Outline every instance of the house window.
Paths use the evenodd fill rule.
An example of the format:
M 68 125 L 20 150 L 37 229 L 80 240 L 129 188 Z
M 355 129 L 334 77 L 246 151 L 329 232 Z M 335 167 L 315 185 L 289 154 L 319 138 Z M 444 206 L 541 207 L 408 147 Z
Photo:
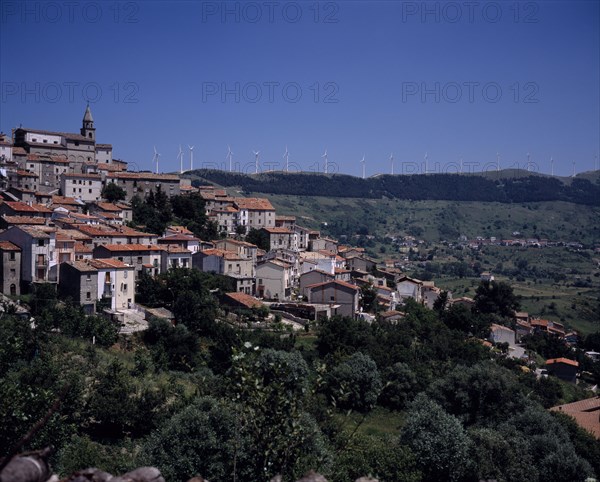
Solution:
M 127 284 L 123 284 L 123 291 L 127 291 L 128 287 L 128 286 Z
M 43 239 L 39 239 L 38 242 L 38 247 L 43 247 L 44 245 L 44 241 Z
M 335 301 L 335 297 L 333 296 L 331 296 L 330 299 L 330 301 Z
M 89 281 L 91 281 L 91 274 L 88 273 L 86 276 L 86 280 Z
M 140 257 L 137 257 L 137 264 L 142 264 L 142 256 L 138 256 Z
M 10 252 L 10 260 L 15 260 L 15 254 L 14 252 Z
M 10 272 L 11 276 L 16 276 L 16 269 L 12 268 L 11 267 Z
M 91 292 L 86 292 L 86 299 L 89 300 L 91 299 Z

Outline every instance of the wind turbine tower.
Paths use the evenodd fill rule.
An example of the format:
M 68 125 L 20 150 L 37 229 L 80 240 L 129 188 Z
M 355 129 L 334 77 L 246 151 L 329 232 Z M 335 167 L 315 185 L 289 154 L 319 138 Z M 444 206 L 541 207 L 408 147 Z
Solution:
M 229 164 L 229 170 L 231 173 L 233 168 L 232 161 L 232 157 L 233 153 L 230 147 L 231 146 L 228 146 L 228 150 L 227 157 Z
M 391 175 L 394 175 L 394 162 L 393 153 L 391 153 L 389 158 L 391 166 Z
M 160 173 L 159 172 L 159 159 L 160 155 L 157 151 L 155 145 L 154 147 L 154 151 L 153 162 L 154 162 L 156 167 L 155 170 L 156 174 Z
M 365 157 L 364 154 L 360 162 L 362 165 L 362 179 L 365 179 Z
M 193 169 L 193 152 L 194 146 L 189 146 L 188 144 L 188 146 L 190 153 L 190 171 L 194 170 Z
M 554 161 L 552 156 L 550 160 L 551 166 L 551 176 L 554 176 Z
M 572 164 L 573 165 L 572 176 L 573 177 L 575 177 L 575 159 Z
M 497 172 L 501 171 L 500 170 L 500 155 L 501 154 L 497 153 L 497 157 L 496 162 Z
M 426 151 L 424 158 L 425 166 L 424 173 L 427 174 L 428 172 L 428 155 Z
M 180 161 L 180 174 L 183 173 L 183 153 L 181 145 L 179 145 L 178 157 Z
M 283 158 L 285 161 L 285 171 L 288 172 L 289 172 L 289 153 L 287 145 L 285 151 Z
M 255 174 L 258 174 L 259 170 L 259 157 L 260 151 L 253 151 L 253 153 L 255 157 Z
M 325 151 L 323 155 L 321 156 L 324 160 L 324 173 L 327 174 L 328 174 L 328 156 L 327 149 L 325 149 Z
M 527 172 L 530 172 L 530 154 L 528 151 L 527 156 L 527 166 L 526 168 Z

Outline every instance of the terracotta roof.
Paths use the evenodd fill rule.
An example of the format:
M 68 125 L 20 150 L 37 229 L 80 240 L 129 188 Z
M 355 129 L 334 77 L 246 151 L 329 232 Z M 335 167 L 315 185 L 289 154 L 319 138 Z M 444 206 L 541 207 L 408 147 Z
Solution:
M 399 311 L 393 310 L 388 310 L 390 311 L 386 311 L 379 314 L 383 318 L 387 318 L 395 316 L 405 317 L 405 314 Z
M 232 251 L 214 248 L 209 248 L 211 249 L 206 249 L 201 251 L 204 255 L 211 256 L 215 256 L 222 257 L 229 260 L 242 260 L 236 251 Z
M 19 212 L 27 212 L 48 213 L 52 214 L 52 210 L 40 204 L 35 204 L 29 205 L 25 203 L 21 202 L 13 202 L 7 201 L 2 204 L 5 204 L 14 211 Z
M 163 251 L 165 248 L 155 245 L 131 244 L 107 244 L 109 245 L 98 246 L 98 248 L 103 248 L 109 251 L 114 252 L 130 252 L 145 251 L 149 252 L 154 251 Z
M 294 234 L 294 231 L 287 228 L 279 227 L 263 227 L 265 228 L 261 228 L 271 234 Z
M 556 364 L 561 363 L 577 367 L 580 365 L 577 361 L 572 360 L 562 357 L 559 358 L 549 359 L 546 361 L 546 365 L 552 365 Z
M 35 177 L 35 178 L 39 177 L 38 175 L 32 172 L 24 170 L 17 170 L 16 173 L 18 176 L 23 177 Z
M 173 244 L 169 244 L 165 246 L 165 248 L 167 253 L 178 253 L 191 254 L 191 251 L 178 245 Z
M 74 205 L 80 207 L 84 204 L 83 203 L 76 200 L 75 198 L 71 197 L 60 196 L 56 195 L 52 195 L 51 198 L 51 202 L 53 203 L 65 205 Z
M 122 210 L 123 209 L 117 206 L 113 203 L 96 202 L 95 205 L 99 208 L 104 211 L 119 212 L 121 212 Z
M 248 308 L 252 308 L 256 306 L 260 307 L 263 305 L 261 301 L 254 297 L 250 295 L 240 292 L 232 292 L 228 293 L 225 293 L 225 296 Z
M 199 239 L 193 236 L 184 234 L 173 234 L 175 235 L 170 235 L 162 237 L 157 240 L 160 243 L 168 243 L 174 241 L 199 241 Z
M 80 178 L 97 180 L 101 180 L 101 176 L 97 174 L 89 173 L 63 173 L 62 175 L 66 178 Z
M 598 439 L 600 439 L 600 396 L 595 397 L 553 407 L 549 409 L 550 411 L 561 412 L 566 414 L 574 418 L 578 425 L 589 432 Z
M 175 231 L 182 234 L 194 234 L 189 229 L 184 226 L 178 225 L 171 225 L 167 227 L 167 230 Z
M 271 203 L 268 199 L 264 198 L 234 198 L 234 202 L 238 207 L 239 209 L 254 210 L 264 210 L 275 211 Z
M 82 272 L 95 272 L 98 270 L 92 265 L 87 263 L 88 260 L 74 260 L 76 261 L 72 261 L 64 262 L 67 264 Z
M 3 215 L 2 218 L 7 224 L 12 225 L 46 225 L 46 219 L 41 217 L 23 216 L 15 216 Z
M 98 269 L 115 268 L 130 268 L 130 266 L 121 261 L 108 258 L 103 259 L 92 259 L 86 260 L 86 262 Z
M 109 172 L 120 172 L 122 171 L 122 167 L 114 164 L 108 163 L 95 163 L 95 167 L 96 166 L 98 170 L 101 170 Z
M 87 253 L 91 254 L 93 251 L 92 247 L 83 243 L 79 242 L 75 242 L 74 249 L 75 253 L 81 253 L 79 254 Z
M 5 251 L 21 251 L 21 248 L 9 241 L 0 241 L 0 250 Z
M 13 147 L 13 156 L 16 155 L 27 155 L 27 153 L 25 149 L 21 147 Z
M 355 285 L 339 280 L 330 280 L 332 281 L 328 281 L 310 285 L 306 287 L 312 290 L 312 289 L 319 287 L 320 287 L 331 284 L 334 284 L 348 288 L 349 288 L 355 291 L 359 291 L 359 288 Z

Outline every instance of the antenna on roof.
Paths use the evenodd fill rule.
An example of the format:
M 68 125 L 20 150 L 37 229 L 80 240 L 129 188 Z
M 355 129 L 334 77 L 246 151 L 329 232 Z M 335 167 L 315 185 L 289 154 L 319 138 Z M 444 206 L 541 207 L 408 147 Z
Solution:
M 260 151 L 253 151 L 253 153 L 255 157 L 255 173 L 258 174 L 259 170 L 259 157 Z
M 323 155 L 321 156 L 324 160 L 324 173 L 327 174 L 328 174 L 328 156 L 327 149 L 325 149 L 325 151 Z
M 228 144 L 228 149 L 227 158 L 229 162 L 229 170 L 231 173 L 233 169 L 232 164 L 232 157 L 233 153 L 229 145 Z
M 188 144 L 188 146 L 190 153 L 190 171 L 194 170 L 193 169 L 193 150 L 195 146 L 189 146 Z

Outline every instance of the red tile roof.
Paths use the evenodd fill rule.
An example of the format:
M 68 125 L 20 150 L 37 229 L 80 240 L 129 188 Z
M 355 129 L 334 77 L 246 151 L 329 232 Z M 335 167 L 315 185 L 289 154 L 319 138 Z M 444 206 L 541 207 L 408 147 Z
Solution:
M 577 367 L 579 366 L 579 362 L 562 357 L 561 358 L 549 359 L 546 361 L 546 365 L 552 365 L 561 363 Z
M 327 281 L 307 286 L 307 288 L 311 289 L 311 290 L 315 288 L 320 287 L 331 284 L 333 284 L 349 288 L 355 291 L 359 291 L 359 288 L 355 285 L 339 280 L 330 280 L 332 281 Z
M 264 304 L 258 299 L 250 295 L 240 292 L 231 292 L 225 294 L 225 296 L 236 302 L 245 306 L 248 308 L 259 307 Z
M 21 251 L 21 248 L 9 241 L 0 241 L 0 250 L 5 251 Z
M 242 198 L 238 197 L 234 198 L 234 202 L 238 207 L 239 209 L 254 210 L 264 210 L 275 211 L 275 210 L 269 200 L 265 198 Z

